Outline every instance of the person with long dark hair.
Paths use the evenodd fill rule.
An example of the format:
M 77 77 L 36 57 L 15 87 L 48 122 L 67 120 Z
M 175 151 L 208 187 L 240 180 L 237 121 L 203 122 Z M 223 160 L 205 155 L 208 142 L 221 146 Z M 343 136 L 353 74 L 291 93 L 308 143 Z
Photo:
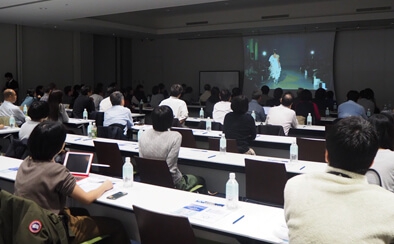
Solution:
M 51 94 L 49 95 L 48 100 L 49 108 L 49 112 L 48 119 L 54 121 L 58 121 L 63 123 L 67 123 L 69 119 L 69 117 L 62 103 L 63 96 L 63 92 L 60 90 L 53 90 Z

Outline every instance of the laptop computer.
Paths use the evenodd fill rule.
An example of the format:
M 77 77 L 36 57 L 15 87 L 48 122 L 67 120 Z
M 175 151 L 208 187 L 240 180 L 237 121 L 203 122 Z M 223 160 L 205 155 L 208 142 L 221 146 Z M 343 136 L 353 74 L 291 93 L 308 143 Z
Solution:
M 89 176 L 90 171 L 93 159 L 93 153 L 79 152 L 67 152 L 64 161 L 63 165 L 65 166 L 76 179 L 78 181 L 83 179 Z

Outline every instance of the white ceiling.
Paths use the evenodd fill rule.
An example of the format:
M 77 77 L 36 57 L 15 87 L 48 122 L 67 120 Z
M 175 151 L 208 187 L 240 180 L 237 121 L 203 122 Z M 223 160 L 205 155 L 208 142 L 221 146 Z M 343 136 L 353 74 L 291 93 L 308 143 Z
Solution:
M 183 38 L 210 37 L 234 35 L 241 35 L 296 31 L 303 30 L 307 31 L 338 28 L 394 28 L 394 0 L 388 0 L 231 0 L 227 1 L 221 0 L 34 0 L 0 0 L 0 23 L 7 23 L 38 27 L 80 31 L 100 34 L 133 37 L 149 37 L 172 36 Z

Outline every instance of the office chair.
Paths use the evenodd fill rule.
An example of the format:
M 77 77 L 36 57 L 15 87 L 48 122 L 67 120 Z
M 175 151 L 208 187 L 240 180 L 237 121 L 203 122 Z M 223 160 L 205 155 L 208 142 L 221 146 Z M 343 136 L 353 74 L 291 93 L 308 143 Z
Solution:
M 97 137 L 107 138 L 111 139 L 124 140 L 128 140 L 128 137 L 124 135 L 124 128 L 122 128 L 116 124 L 108 126 L 98 126 L 97 129 Z
M 138 170 L 141 182 L 144 183 L 151 184 L 159 186 L 171 188 L 175 188 L 172 177 L 167 164 L 165 160 L 159 160 L 137 157 L 137 156 L 133 158 L 135 158 L 137 169 Z
M 223 125 L 219 122 L 215 122 L 211 120 L 211 124 L 212 128 L 210 129 L 217 131 L 222 131 L 223 127 Z M 200 121 L 197 127 L 197 129 L 201 129 L 205 130 L 206 128 L 206 121 Z
M 97 160 L 99 164 L 106 164 L 111 166 L 109 167 L 100 167 L 99 172 L 101 174 L 114 177 L 118 177 L 120 178 L 122 177 L 122 173 L 123 159 L 117 143 L 102 142 L 100 141 L 94 140 L 95 150 L 97 156 Z
M 266 204 L 276 206 L 283 207 L 284 201 L 283 193 L 285 185 L 287 181 L 287 174 L 285 165 L 281 163 L 268 162 L 264 161 L 259 161 L 245 158 L 245 164 L 246 198 L 250 200 L 261 202 Z
M 179 132 L 182 136 L 182 140 L 181 147 L 197 148 L 195 139 L 193 133 L 191 129 L 188 129 L 176 127 L 171 127 L 171 130 Z
M 285 134 L 282 126 L 278 125 L 259 125 L 258 128 L 258 134 L 275 135 L 281 136 L 285 136 Z
M 165 244 L 191 244 L 196 243 L 196 239 L 192 228 L 187 217 L 164 214 L 155 212 L 133 205 L 133 210 L 136 217 L 138 227 L 141 241 L 141 243 L 146 244 L 158 244 L 156 243 Z
M 235 139 L 226 139 L 226 151 L 229 152 L 236 153 L 240 152 L 238 150 L 237 143 Z M 209 149 L 210 150 L 220 151 L 220 138 L 208 137 Z
M 320 162 L 325 163 L 325 153 L 326 145 L 325 140 L 314 139 L 302 138 L 298 137 L 300 138 L 297 138 L 298 150 L 298 159 L 301 160 Z

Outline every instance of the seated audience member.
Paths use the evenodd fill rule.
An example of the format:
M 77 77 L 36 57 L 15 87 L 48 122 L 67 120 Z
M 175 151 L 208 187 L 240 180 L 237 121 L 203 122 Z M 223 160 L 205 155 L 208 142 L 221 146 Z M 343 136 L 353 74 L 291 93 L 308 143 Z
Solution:
M 30 120 L 27 119 L 25 123 L 21 126 L 21 128 L 19 132 L 19 140 L 28 139 L 32 131 L 40 122 L 44 121 L 48 117 L 49 111 L 49 107 L 47 102 L 39 101 L 34 101 L 29 108 L 27 114 L 30 118 Z
M 214 86 L 216 87 L 212 87 L 211 92 L 211 96 L 206 100 L 205 105 L 205 117 L 209 117 L 212 118 L 213 116 L 213 109 L 215 104 L 220 101 L 219 95 L 220 91 L 218 87 Z
M 368 184 L 364 175 L 372 164 L 379 146 L 378 138 L 374 128 L 369 122 L 359 117 L 351 117 L 340 120 L 327 132 L 325 157 L 328 164 L 326 172 L 305 174 L 296 176 L 288 180 L 284 192 L 284 204 L 285 216 L 289 230 L 289 243 L 392 243 L 394 239 L 394 208 L 388 207 L 394 200 L 394 194 L 382 188 L 375 185 Z
M 227 139 L 236 139 L 239 153 L 255 155 L 255 153 L 253 149 L 249 147 L 250 142 L 254 140 L 256 136 L 256 129 L 255 122 L 251 115 L 247 114 L 248 108 L 248 100 L 245 96 L 241 95 L 236 97 L 232 99 L 231 104 L 231 108 L 234 112 L 227 113 L 224 119 L 223 130 Z
M 152 89 L 152 95 L 150 103 L 151 107 L 156 108 L 154 107 L 158 107 L 162 100 L 164 100 L 164 98 L 163 94 L 159 93 L 160 89 L 159 90 L 159 86 L 154 86 Z
M 359 97 L 359 93 L 357 91 L 351 90 L 347 93 L 347 101 L 343 103 L 338 106 L 338 118 L 345 118 L 351 116 L 360 116 L 364 118 L 365 119 L 367 119 L 366 112 L 362 106 L 356 103 Z
M 230 99 L 231 101 L 231 95 L 228 89 L 223 89 L 219 94 L 220 100 L 222 101 L 220 101 L 214 105 L 213 112 L 213 120 L 222 124 L 224 123 L 224 118 L 227 113 L 232 112 Z
M 209 84 L 205 84 L 204 87 L 204 91 L 201 95 L 199 99 L 199 101 L 201 105 L 205 105 L 205 103 L 207 100 L 211 95 L 211 86 Z
M 104 120 L 103 125 L 105 126 L 109 126 L 115 124 L 119 124 L 123 126 L 125 131 L 125 136 L 127 133 L 127 129 L 131 128 L 134 125 L 132 115 L 130 109 L 124 107 L 124 97 L 121 92 L 117 91 L 113 92 L 110 96 L 110 100 L 112 104 L 112 107 L 105 111 L 104 114 Z
M 92 93 L 91 87 L 89 86 L 83 86 L 80 91 L 80 95 L 75 99 L 73 107 L 73 117 L 76 118 L 83 118 L 83 112 L 85 108 L 90 116 L 91 112 L 95 111 L 95 106 L 93 101 L 90 97 Z
M 28 107 L 35 101 L 34 90 L 34 89 L 28 89 L 27 92 L 27 94 L 20 106 L 24 107 L 22 106 L 26 105 Z
M 371 116 L 368 120 L 374 127 L 377 132 L 379 145 L 379 149 L 376 155 L 373 163 L 370 169 L 374 169 L 379 174 L 381 181 L 382 187 L 394 193 L 394 144 L 394 126 L 393 117 L 387 114 L 381 113 L 383 114 L 375 114 Z M 380 182 L 375 182 L 371 176 L 372 172 L 367 172 L 366 176 L 367 176 L 369 183 L 378 184 Z
M 364 107 L 364 109 L 367 113 L 368 109 L 369 109 L 371 115 L 374 114 L 375 107 L 375 103 L 371 100 L 371 96 L 369 90 L 365 89 L 361 91 L 360 92 L 360 97 L 357 101 L 357 103 Z
M 312 98 L 312 102 L 316 104 L 319 112 L 321 116 L 323 116 L 325 115 L 325 111 L 328 106 L 327 107 L 326 96 L 326 90 L 322 88 L 318 88 L 315 92 L 315 96 L 313 100 Z
M 185 91 L 183 95 L 182 93 L 181 99 L 185 101 L 187 105 L 188 104 L 192 104 L 194 100 L 193 97 L 193 88 L 189 86 L 188 85 L 185 89 Z
M 266 106 L 267 101 L 273 98 L 274 97 L 272 97 L 268 95 L 270 90 L 271 89 L 267 86 L 265 85 L 261 87 L 262 97 L 259 103 L 262 106 Z
M 269 100 L 267 100 L 266 105 L 267 106 L 273 107 L 275 106 L 279 106 L 281 104 L 280 100 L 282 96 L 283 92 L 283 89 L 281 88 L 277 88 L 274 90 L 273 97 L 273 98 Z
M 336 104 L 336 100 L 334 100 L 334 92 L 332 91 L 327 91 L 326 94 L 326 106 L 330 108 L 329 109 L 330 111 L 334 111 L 334 104 Z
M 18 169 L 14 186 L 15 190 L 14 195 L 29 199 L 37 203 L 41 207 L 60 215 L 65 216 L 66 223 L 69 243 L 80 243 L 101 235 L 110 235 L 107 239 L 108 243 L 130 243 L 126 232 L 120 222 L 114 219 L 105 217 L 77 216 L 73 216 L 68 208 L 65 207 L 67 197 L 70 197 L 84 204 L 89 204 L 101 196 L 104 192 L 113 188 L 113 183 L 107 180 L 96 189 L 86 192 L 77 184 L 74 176 L 70 174 L 67 168 L 62 165 L 55 162 L 54 157 L 61 151 L 64 146 L 66 135 L 65 127 L 61 123 L 50 121 L 44 121 L 35 127 L 28 140 L 29 157 L 24 160 Z
M 99 111 L 99 105 L 100 103 L 103 99 L 103 85 L 102 83 L 98 83 L 95 88 L 94 91 L 94 93 L 89 97 L 92 98 L 95 106 L 95 111 Z
M 295 108 L 296 115 L 298 116 L 302 116 L 306 119 L 309 113 L 310 113 L 312 117 L 313 124 L 315 124 L 318 120 L 319 122 L 321 118 L 319 110 L 317 106 L 313 101 L 312 103 L 312 94 L 310 90 L 306 89 L 305 89 L 301 92 L 300 96 L 300 100 Z
M 99 105 L 99 110 L 100 112 L 104 112 L 113 106 L 112 105 L 112 104 L 110 100 L 110 94 L 114 93 L 113 92 L 117 91 L 117 88 L 115 87 L 108 87 L 107 92 L 109 93 L 107 97 L 102 100 Z
M 43 95 L 44 95 L 44 91 L 43 91 L 44 89 L 42 85 L 37 85 L 39 86 L 36 86 L 35 92 L 36 100 L 40 100 Z
M 63 90 L 64 91 L 64 95 L 62 101 L 63 104 L 68 104 L 70 109 L 71 108 L 73 107 L 74 99 L 73 94 L 73 90 L 72 86 L 65 86 Z
M 188 116 L 188 109 L 186 104 L 183 100 L 179 99 L 183 91 L 183 90 L 182 86 L 178 84 L 175 84 L 171 86 L 170 93 L 170 97 L 164 100 L 160 103 L 160 106 L 165 105 L 169 106 L 172 110 L 174 115 L 174 118 L 178 119 L 181 124 L 183 125 Z
M 301 94 L 304 89 L 305 88 L 300 88 L 302 87 L 298 88 L 296 93 L 296 97 L 293 97 L 293 104 L 291 108 L 292 108 L 294 111 L 296 107 L 299 102 L 300 102 Z
M 69 121 L 69 117 L 67 113 L 63 104 L 61 103 L 63 99 L 63 92 L 60 90 L 53 90 L 49 96 L 48 100 L 49 108 L 49 112 L 48 119 L 54 121 L 58 121 L 62 123 L 66 123 Z
M 291 108 L 293 101 L 293 96 L 291 92 L 286 92 L 281 99 L 281 104 L 282 105 L 271 108 L 268 113 L 266 123 L 272 125 L 280 125 L 283 127 L 285 135 L 288 135 L 289 129 L 292 128 L 296 128 L 298 124 L 298 122 L 296 116 L 295 111 L 291 109 Z
M 168 166 L 172 176 L 174 184 L 177 189 L 188 191 L 197 185 L 205 185 L 205 180 L 201 177 L 188 174 L 183 176 L 177 166 L 178 157 L 182 139 L 181 133 L 169 130 L 173 121 L 173 116 L 172 109 L 168 106 L 163 105 L 155 108 L 151 115 L 153 128 L 145 131 L 141 136 L 139 143 L 139 157 L 161 160 L 166 160 Z
M 14 116 L 16 124 L 19 126 L 25 122 L 25 116 L 19 106 L 14 105 L 17 99 L 17 95 L 13 89 L 7 89 L 3 91 L 4 101 L 0 106 L 0 116 L 4 116 L 9 117 L 12 115 Z
M 242 92 L 240 88 L 239 87 L 235 87 L 232 89 L 231 98 L 232 98 L 242 95 Z
M 252 111 L 254 111 L 256 116 L 256 121 L 259 122 L 264 122 L 266 119 L 266 115 L 263 106 L 260 105 L 261 99 L 262 99 L 262 95 L 261 91 L 257 90 L 255 90 L 252 94 L 252 99 L 249 103 L 248 108 L 248 113 L 252 115 Z
M 56 84 L 52 82 L 50 84 L 46 86 L 43 90 L 44 90 L 44 93 L 40 99 L 40 101 L 44 101 L 47 102 L 49 97 L 49 95 L 55 88 L 56 90 Z

